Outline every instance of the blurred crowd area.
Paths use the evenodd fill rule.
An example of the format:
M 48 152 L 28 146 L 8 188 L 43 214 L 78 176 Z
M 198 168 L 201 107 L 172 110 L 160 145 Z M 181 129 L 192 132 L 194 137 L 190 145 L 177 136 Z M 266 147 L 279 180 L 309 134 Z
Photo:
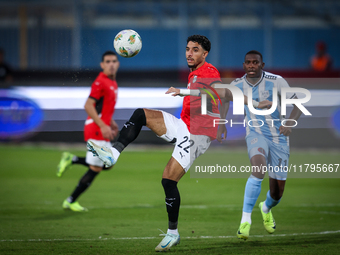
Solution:
M 187 36 L 194 34 L 204 34 L 211 40 L 212 48 L 207 59 L 219 69 L 223 77 L 237 78 L 242 74 L 242 64 L 245 53 L 254 49 L 263 53 L 266 69 L 287 77 L 340 77 L 340 2 L 335 0 L 256 1 L 252 0 L 231 1 L 215 0 L 142 1 L 70 0 L 51 1 L 41 0 L 2 0 L 0 4 L 0 47 L 4 53 L 3 61 L 11 72 L 11 78 L 7 81 L 19 86 L 88 86 L 98 74 L 101 54 L 107 50 L 113 50 L 112 42 L 117 32 L 128 28 L 136 30 L 142 36 L 143 48 L 139 55 L 131 59 L 120 58 L 121 66 L 118 78 L 120 86 L 166 86 L 179 82 L 186 82 L 188 72 L 184 55 Z M 320 61 L 312 60 L 319 54 L 320 44 L 324 55 L 319 57 Z M 324 66 L 322 61 L 329 61 Z

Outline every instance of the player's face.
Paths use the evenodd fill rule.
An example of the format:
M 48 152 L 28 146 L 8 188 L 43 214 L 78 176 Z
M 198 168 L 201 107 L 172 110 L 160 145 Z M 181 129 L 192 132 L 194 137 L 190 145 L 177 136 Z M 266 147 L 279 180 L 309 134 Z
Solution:
M 119 67 L 119 62 L 117 56 L 113 55 L 108 55 L 104 57 L 104 61 L 102 62 L 101 63 L 101 67 L 103 71 L 103 73 L 107 75 L 108 76 L 115 76 Z
M 264 64 L 261 60 L 261 58 L 259 55 L 255 54 L 249 54 L 245 56 L 245 60 L 243 64 L 243 68 L 246 73 L 248 78 L 260 78 L 262 74 L 262 69 L 263 71 Z
M 208 51 L 205 51 L 202 47 L 201 45 L 200 45 L 196 42 L 189 41 L 186 47 L 186 56 L 188 67 L 192 69 L 196 69 L 199 67 L 204 64 L 205 59 L 208 54 Z

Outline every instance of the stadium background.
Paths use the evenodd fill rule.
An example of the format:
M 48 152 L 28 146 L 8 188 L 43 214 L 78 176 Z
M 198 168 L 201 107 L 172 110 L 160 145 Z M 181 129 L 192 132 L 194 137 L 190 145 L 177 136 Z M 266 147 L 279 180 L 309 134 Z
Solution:
M 314 118 L 302 118 L 299 127 L 292 135 L 292 147 L 339 147 L 339 123 L 338 117 L 340 103 L 336 93 L 339 93 L 340 60 L 340 4 L 336 1 L 179 1 L 60 1 L 56 2 L 36 1 L 0 1 L 0 47 L 6 51 L 5 59 L 13 69 L 14 83 L 1 85 L 23 96 L 29 96 L 43 111 L 42 122 L 37 129 L 28 136 L 22 137 L 19 133 L 1 136 L 4 141 L 23 141 L 82 142 L 83 121 L 86 116 L 83 106 L 89 86 L 97 74 L 101 54 L 106 50 L 112 49 L 112 39 L 122 29 L 131 28 L 139 32 L 143 40 L 143 47 L 141 53 L 133 59 L 120 58 L 121 66 L 117 79 L 121 89 L 119 94 L 128 96 L 118 102 L 115 118 L 121 126 L 133 109 L 139 107 L 149 107 L 167 110 L 175 114 L 179 113 L 180 102 L 173 100 L 154 100 L 162 96 L 161 90 L 150 90 L 142 95 L 149 94 L 150 98 L 143 100 L 138 92 L 130 97 L 124 91 L 125 87 L 133 88 L 154 87 L 185 86 L 188 72 L 184 56 L 184 47 L 187 36 L 191 34 L 204 34 L 210 38 L 213 47 L 207 60 L 217 66 L 224 78 L 237 78 L 243 74 L 240 68 L 245 52 L 254 48 L 263 53 L 266 69 L 287 78 L 295 78 L 290 83 L 294 86 L 327 91 L 315 91 L 317 98 L 321 92 L 321 97 L 309 106 Z M 334 61 L 333 70 L 325 73 L 316 73 L 310 70 L 309 61 L 315 50 L 315 44 L 319 41 L 324 41 Z M 143 131 L 143 135 L 136 141 L 142 143 L 162 143 L 147 131 Z M 230 133 L 231 144 L 244 144 L 242 137 L 243 133 L 239 130 L 240 135 L 234 136 Z M 7 126 L 6 109 L 2 109 L 2 123 Z M 329 104 L 328 96 L 333 96 L 334 100 Z M 22 122 L 28 121 L 23 117 Z M 157 101 L 150 105 L 150 101 Z
M 308 147 L 339 148 L 340 116 L 339 84 L 340 72 L 340 3 L 336 1 L 222 1 L 216 0 L 208 1 L 66 1 L 13 0 L 0 2 L 0 47 L 5 50 L 5 60 L 13 70 L 14 81 L 10 84 L 2 83 L 2 96 L 7 97 L 27 97 L 42 111 L 35 121 L 26 116 L 34 116 L 23 106 L 2 107 L 0 115 L 2 126 L 10 129 L 11 124 L 26 127 L 13 134 L 5 130 L 1 131 L 1 139 L 6 142 L 46 142 L 82 142 L 83 125 L 86 114 L 83 108 L 91 83 L 98 73 L 101 53 L 112 48 L 112 40 L 120 30 L 128 28 L 136 30 L 143 38 L 143 48 L 139 55 L 131 59 L 120 58 L 121 64 L 117 80 L 120 88 L 117 110 L 114 117 L 121 126 L 136 107 L 145 107 L 163 109 L 177 115 L 180 111 L 180 100 L 163 96 L 163 92 L 168 86 L 186 87 L 188 70 L 184 56 L 184 49 L 187 36 L 193 34 L 203 34 L 208 36 L 213 44 L 208 60 L 220 70 L 222 77 L 228 80 L 242 76 L 241 66 L 245 52 L 255 49 L 263 53 L 266 69 L 287 78 L 291 85 L 312 90 L 312 100 L 305 106 L 312 112 L 312 117 L 302 117 L 298 128 L 293 131 L 291 142 L 292 147 Z M 313 72 L 309 67 L 310 59 L 315 51 L 315 46 L 318 41 L 324 41 L 334 62 L 332 71 L 320 73 Z M 229 133 L 229 145 L 244 145 L 243 135 L 245 130 L 241 128 Z M 145 129 L 137 141 L 137 143 L 163 143 Z M 11 114 L 16 118 L 8 118 Z

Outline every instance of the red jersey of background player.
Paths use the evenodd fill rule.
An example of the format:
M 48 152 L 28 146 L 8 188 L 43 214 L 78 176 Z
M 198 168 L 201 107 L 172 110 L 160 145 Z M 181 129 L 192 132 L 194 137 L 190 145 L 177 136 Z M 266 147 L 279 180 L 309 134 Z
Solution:
M 220 117 L 217 104 L 216 106 L 213 100 L 209 100 L 209 95 L 207 95 L 207 115 L 201 115 L 201 97 L 191 96 L 185 96 L 183 102 L 183 108 L 181 114 L 181 118 L 187 126 L 190 133 L 196 135 L 204 135 L 209 136 L 212 140 L 216 139 L 217 130 L 218 126 L 214 127 L 213 124 L 213 120 Z M 194 71 L 189 74 L 188 81 L 187 89 L 196 89 L 203 88 L 207 86 L 210 86 L 216 82 L 221 83 L 220 74 L 216 68 L 212 65 L 206 62 L 201 66 L 201 67 Z
M 92 84 L 91 90 L 89 97 L 96 100 L 95 107 L 99 116 L 106 125 L 110 126 L 112 117 L 114 113 L 116 101 L 117 101 L 118 86 L 116 81 L 112 80 L 106 75 L 101 71 L 96 79 Z M 108 139 L 104 139 L 100 130 L 99 126 L 88 116 L 85 124 L 84 133 L 84 137 L 85 141 L 91 139 L 100 140 L 104 140 L 109 141 Z

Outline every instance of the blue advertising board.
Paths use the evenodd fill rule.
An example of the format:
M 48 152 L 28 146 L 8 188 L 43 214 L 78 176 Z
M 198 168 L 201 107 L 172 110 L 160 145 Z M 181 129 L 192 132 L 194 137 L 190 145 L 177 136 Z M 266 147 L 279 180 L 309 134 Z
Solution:
M 26 135 L 30 132 L 36 131 L 41 124 L 43 120 L 43 112 L 41 108 L 33 101 L 20 95 L 15 94 L 15 92 L 8 90 L 0 90 L 0 139 L 5 140 L 22 137 Z

